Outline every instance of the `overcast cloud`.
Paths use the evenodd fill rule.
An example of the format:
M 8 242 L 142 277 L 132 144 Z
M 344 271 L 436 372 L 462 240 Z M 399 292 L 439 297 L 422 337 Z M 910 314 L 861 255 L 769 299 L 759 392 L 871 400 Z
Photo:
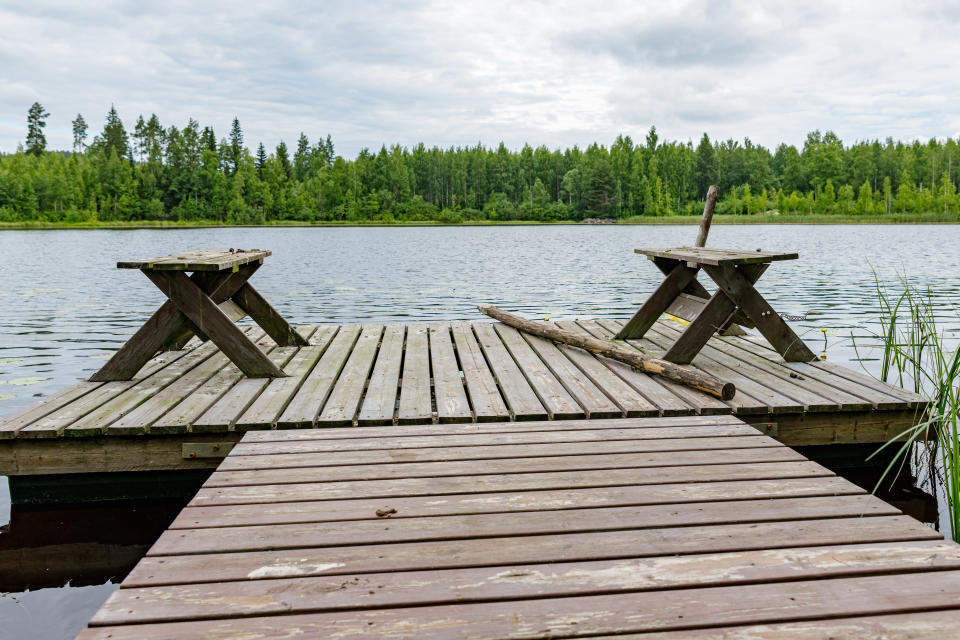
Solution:
M 588 9 L 583 3 L 499 1 L 467 2 L 312 3 L 281 0 L 250 7 L 238 2 L 168 1 L 149 8 L 142 0 L 90 3 L 37 1 L 0 6 L 0 151 L 11 153 L 24 138 L 27 108 L 37 100 L 51 113 L 47 128 L 48 148 L 71 147 L 70 122 L 79 111 L 97 133 L 112 102 L 130 130 L 138 114 L 156 113 L 164 124 L 182 126 L 191 116 L 224 137 L 234 116 L 240 117 L 249 147 L 262 140 L 271 149 L 282 139 L 292 146 L 302 130 L 312 139 L 331 133 L 338 152 L 347 156 L 385 144 L 469 145 L 474 143 L 562 147 L 599 141 L 607 145 L 621 131 L 639 140 L 655 124 L 662 139 L 697 140 L 705 130 L 714 138 L 748 138 L 770 147 L 781 141 L 801 145 L 807 131 L 833 129 L 847 143 L 860 139 L 954 137 L 960 135 L 960 85 L 956 65 L 960 52 L 960 9 L 947 3 L 843 2 L 764 3 L 760 2 L 601 2 Z

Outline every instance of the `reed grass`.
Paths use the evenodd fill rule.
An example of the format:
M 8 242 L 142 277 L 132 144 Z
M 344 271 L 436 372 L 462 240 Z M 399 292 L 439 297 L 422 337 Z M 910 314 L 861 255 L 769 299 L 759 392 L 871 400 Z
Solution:
M 947 508 L 950 534 L 954 540 L 960 542 L 960 417 L 960 350 L 937 319 L 938 308 L 931 291 L 918 288 L 903 275 L 899 279 L 902 291 L 892 295 L 874 273 L 881 331 L 878 337 L 883 349 L 880 373 L 881 380 L 909 388 L 931 400 L 915 426 L 903 432 L 881 447 L 899 447 L 876 488 L 889 477 L 894 477 L 912 460 L 916 469 L 925 469 L 933 491 L 942 495 Z

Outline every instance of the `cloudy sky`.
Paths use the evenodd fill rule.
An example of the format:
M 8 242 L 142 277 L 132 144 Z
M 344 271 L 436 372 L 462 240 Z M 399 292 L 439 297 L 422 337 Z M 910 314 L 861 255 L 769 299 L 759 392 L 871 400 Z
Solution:
M 70 120 L 81 112 L 96 134 L 112 102 L 130 129 L 138 114 L 156 113 L 164 124 L 182 126 L 191 116 L 224 137 L 234 116 L 241 120 L 249 147 L 261 140 L 271 148 L 282 139 L 293 145 L 302 130 L 312 139 L 331 133 L 338 153 L 348 155 L 386 143 L 442 145 L 488 144 L 563 146 L 611 141 L 620 131 L 640 140 L 652 124 L 665 139 L 744 138 L 770 147 L 782 141 L 800 145 L 810 129 L 833 129 L 846 142 L 869 138 L 921 139 L 960 136 L 960 8 L 933 2 L 802 1 L 794 4 L 732 1 L 567 3 L 486 0 L 470 2 L 222 2 L 169 0 L 149 8 L 143 0 L 88 2 L 35 0 L 0 4 L 0 152 L 12 152 L 25 137 L 26 110 L 37 100 L 51 113 L 47 126 L 48 148 L 70 148 Z

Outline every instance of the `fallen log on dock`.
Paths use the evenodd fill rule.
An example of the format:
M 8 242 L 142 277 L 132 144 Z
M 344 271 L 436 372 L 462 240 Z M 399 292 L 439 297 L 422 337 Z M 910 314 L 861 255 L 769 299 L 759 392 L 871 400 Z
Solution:
M 478 310 L 489 316 L 521 331 L 583 349 L 630 365 L 647 373 L 658 375 L 704 392 L 724 400 L 731 400 L 736 392 L 735 385 L 690 367 L 676 364 L 606 341 L 578 334 L 546 324 L 532 321 L 510 313 L 491 305 L 479 305 Z

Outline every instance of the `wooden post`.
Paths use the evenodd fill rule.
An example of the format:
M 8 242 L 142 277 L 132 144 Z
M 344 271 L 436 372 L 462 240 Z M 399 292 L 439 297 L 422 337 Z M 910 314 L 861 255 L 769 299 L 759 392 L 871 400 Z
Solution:
M 706 195 L 706 202 L 699 228 L 698 235 L 694 246 L 699 247 L 705 247 L 706 240 L 708 235 L 715 207 L 718 197 L 718 187 L 711 184 Z
M 573 346 L 626 363 L 647 373 L 658 375 L 728 401 L 734 397 L 736 390 L 733 383 L 725 382 L 701 371 L 653 357 L 636 350 L 541 323 L 531 321 L 504 311 L 492 305 L 478 305 L 481 312 L 521 331 Z

